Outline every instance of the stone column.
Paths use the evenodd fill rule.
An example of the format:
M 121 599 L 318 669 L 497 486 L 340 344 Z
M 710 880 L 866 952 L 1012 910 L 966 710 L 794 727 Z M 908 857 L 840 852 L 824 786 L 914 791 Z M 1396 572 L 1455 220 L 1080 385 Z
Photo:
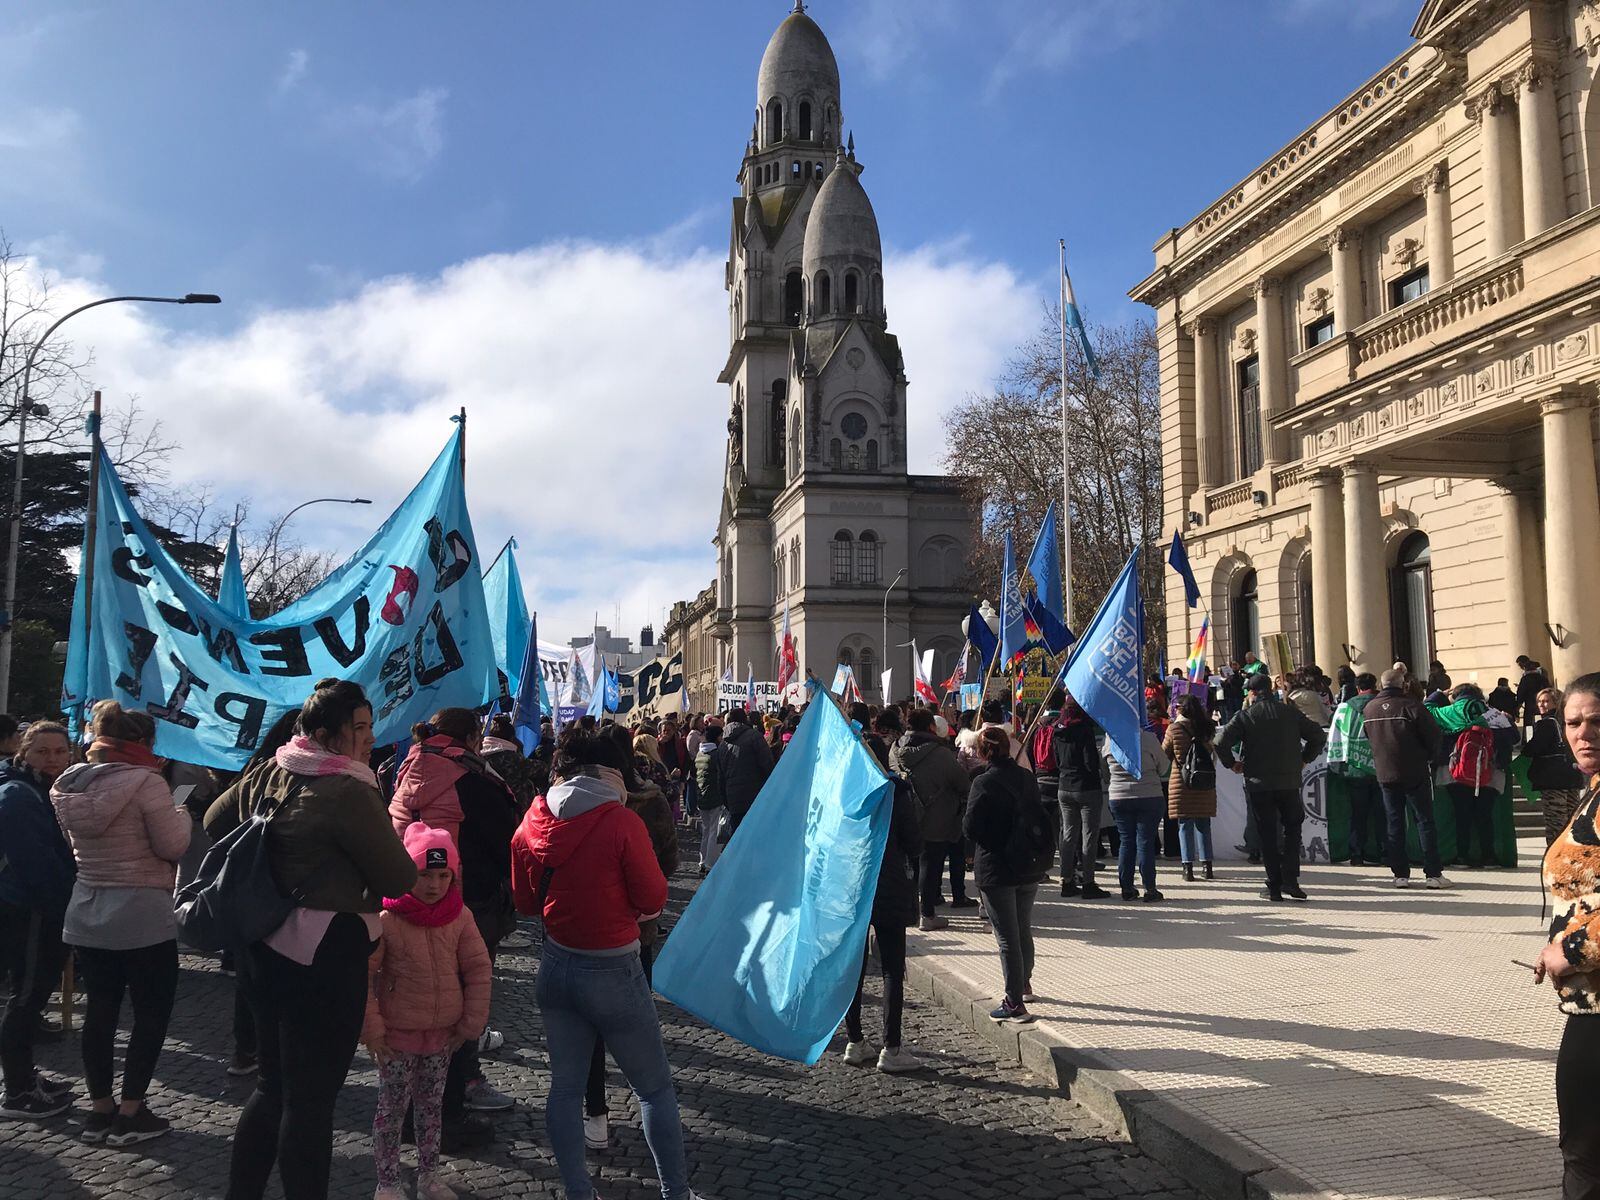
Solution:
M 1554 93 L 1555 71 L 1551 65 L 1536 60 L 1524 65 L 1517 74 L 1516 83 L 1520 115 L 1519 121 L 1521 174 L 1525 238 L 1533 237 L 1565 219 L 1567 214 L 1556 98 Z
M 1510 662 L 1518 655 L 1527 654 L 1543 661 L 1542 650 L 1548 643 L 1548 636 L 1542 627 L 1546 604 L 1544 561 L 1539 524 L 1536 481 L 1529 476 L 1517 475 L 1494 481 L 1502 496 L 1501 528 L 1503 533 L 1505 581 L 1507 650 L 1501 661 Z
M 1271 466 L 1286 462 L 1285 439 L 1273 429 L 1272 418 L 1288 408 L 1288 380 L 1281 284 L 1272 276 L 1262 276 L 1254 286 L 1257 310 L 1259 367 L 1260 371 L 1260 432 L 1264 464 Z
M 1221 456 L 1221 430 L 1218 403 L 1216 328 L 1213 320 L 1199 319 L 1184 326 L 1184 332 L 1194 341 L 1194 385 L 1198 483 L 1201 489 L 1215 488 L 1221 483 L 1218 468 Z
M 1447 161 L 1442 160 L 1432 166 L 1426 174 L 1415 182 L 1414 189 L 1424 196 L 1426 208 L 1425 229 L 1425 245 L 1431 289 L 1441 287 L 1453 278 L 1453 236 Z
M 1481 122 L 1481 181 L 1486 251 L 1487 258 L 1496 258 L 1522 239 L 1522 194 L 1518 177 L 1516 117 L 1497 82 L 1467 104 L 1468 117 Z
M 1352 668 L 1358 673 L 1368 671 L 1378 674 L 1391 665 L 1392 632 L 1390 627 L 1388 585 L 1383 543 L 1383 525 L 1379 505 L 1377 468 L 1368 462 L 1351 462 L 1344 467 L 1344 511 L 1346 610 Z
M 1364 321 L 1364 305 L 1361 287 L 1361 232 L 1341 225 L 1328 235 L 1324 242 L 1331 259 L 1334 299 L 1335 333 L 1341 335 L 1348 333 Z
M 1563 645 L 1552 650 L 1554 675 L 1561 686 L 1586 672 L 1600 668 L 1600 500 L 1600 488 L 1597 483 L 1591 415 L 1594 399 L 1576 390 L 1564 390 L 1541 401 L 1545 481 L 1545 550 L 1548 624 L 1564 629 Z
M 1340 478 L 1334 470 L 1317 470 L 1309 475 L 1310 497 L 1310 536 L 1311 544 L 1313 645 L 1318 665 L 1331 674 L 1345 661 L 1344 644 L 1347 640 L 1345 567 L 1346 563 L 1344 519 Z

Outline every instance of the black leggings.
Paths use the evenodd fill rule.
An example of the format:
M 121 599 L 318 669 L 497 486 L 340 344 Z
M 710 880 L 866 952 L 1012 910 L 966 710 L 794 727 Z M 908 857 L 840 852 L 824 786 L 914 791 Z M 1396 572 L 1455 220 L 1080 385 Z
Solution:
M 62 915 L 37 909 L 0 904 L 0 978 L 9 978 L 9 1000 L 0 1023 L 0 1067 L 3 1071 L 5 1094 L 15 1097 L 32 1090 L 35 1085 L 34 1045 L 37 1037 L 41 1014 L 60 978 L 65 956 L 61 940 Z
M 883 977 L 883 1048 L 898 1048 L 902 1042 L 902 1021 L 906 952 L 906 927 L 896 923 L 881 925 L 874 921 L 871 926 L 876 938 Z M 861 974 L 855 994 L 845 1018 L 848 1037 L 851 1042 L 862 1042 L 861 1012 L 869 951 L 864 953 Z
M 607 1114 L 609 1110 L 606 1095 L 606 1052 L 603 1039 L 597 1036 L 592 1056 L 585 1097 L 585 1116 L 592 1117 Z M 653 963 L 655 946 L 641 946 L 640 952 L 643 971 L 648 984 L 653 984 Z
M 1600 1076 L 1600 1015 L 1568 1016 L 1556 1061 L 1556 1096 L 1559 1119 L 1559 1144 L 1564 1166 L 1562 1200 L 1600 1200 L 1600 1109 L 1595 1105 L 1593 1095 L 1594 1080 Z
M 355 1053 L 364 1019 L 368 985 L 367 960 L 374 946 L 359 915 L 340 913 L 333 917 L 310 966 L 299 965 L 258 942 L 240 960 L 240 974 L 257 1023 L 259 1072 L 256 1087 L 242 1111 L 235 1133 L 227 1200 L 261 1200 L 276 1161 L 285 1200 L 327 1200 L 331 1165 L 334 1107 Z
M 124 994 L 132 998 L 132 1026 L 124 1063 L 121 1100 L 144 1101 L 167 1031 L 177 990 L 178 954 L 176 939 L 125 951 L 76 946 L 75 953 L 87 996 L 82 1032 L 82 1057 L 90 1100 L 104 1100 L 113 1097 L 116 1036 Z

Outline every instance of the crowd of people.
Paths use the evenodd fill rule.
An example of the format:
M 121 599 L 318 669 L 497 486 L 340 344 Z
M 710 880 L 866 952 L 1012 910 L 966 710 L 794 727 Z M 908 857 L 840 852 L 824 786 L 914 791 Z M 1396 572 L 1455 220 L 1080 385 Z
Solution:
M 665 1199 L 693 1198 L 675 1089 L 649 981 L 682 830 L 697 825 L 701 875 L 714 869 L 797 729 L 804 707 L 637 718 L 631 726 L 585 716 L 526 755 L 508 718 L 448 707 L 413 729 L 409 745 L 374 747 L 371 705 L 357 684 L 328 679 L 269 732 L 245 769 L 231 776 L 157 758 L 152 717 L 107 701 L 95 706 L 83 748 L 56 722 L 0 723 L 0 964 L 11 984 L 0 1032 L 1 1118 L 50 1122 L 73 1110 L 77 1083 L 40 1072 L 33 1056 L 46 1004 L 70 956 L 85 994 L 82 1141 L 128 1148 L 169 1131 L 147 1102 L 179 986 L 183 929 L 173 891 L 208 886 L 206 852 L 257 830 L 287 918 L 223 962 L 236 977 L 232 1074 L 256 1076 L 235 1128 L 227 1196 L 260 1198 L 276 1168 L 286 1200 L 314 1200 L 329 1194 L 335 1104 L 360 1046 L 379 1070 L 372 1138 L 377 1200 L 404 1196 L 399 1146 L 416 1143 L 418 1197 L 448 1200 L 440 1158 L 493 1140 L 492 1114 L 514 1104 L 487 1080 L 480 1060 L 505 1040 L 491 1025 L 493 961 L 504 946 L 532 944 L 518 916 L 541 922 L 536 995 L 549 1057 L 546 1133 L 569 1199 L 596 1196 L 585 1154 L 608 1146 L 607 1054 L 632 1088 Z M 901 1039 L 908 931 L 946 928 L 940 909 L 976 909 L 993 933 L 1000 969 L 995 1021 L 1032 1021 L 1035 899 L 1053 870 L 1063 899 L 1109 899 L 1097 875 L 1114 858 L 1121 900 L 1159 904 L 1158 856 L 1178 857 L 1185 882 L 1213 880 L 1218 769 L 1241 773 L 1249 816 L 1245 848 L 1265 871 L 1265 900 L 1307 899 L 1300 883 L 1303 767 L 1325 751 L 1348 788 L 1352 861 L 1383 860 L 1399 887 L 1410 883 L 1407 816 L 1418 834 L 1425 884 L 1446 887 L 1433 812 L 1435 784 L 1451 798 L 1460 859 L 1472 867 L 1493 861 L 1493 813 L 1519 749 L 1546 808 L 1546 882 L 1559 907 L 1538 967 L 1574 1016 L 1600 1012 L 1589 972 L 1600 969 L 1589 933 L 1600 904 L 1600 870 L 1591 865 L 1600 755 L 1600 676 L 1583 676 L 1562 693 L 1530 662 L 1517 689 L 1452 684 L 1439 663 L 1420 681 L 1403 667 L 1332 680 L 1310 666 L 1277 680 L 1252 660 L 1209 687 L 1151 677 L 1151 720 L 1138 742 L 1136 771 L 1073 697 L 1058 690 L 1032 712 L 998 698 L 969 713 L 917 703 L 847 706 L 846 715 L 892 783 L 890 822 L 869 919 L 884 990 L 876 1054 L 861 1020 L 867 955 L 846 1017 L 844 1062 L 893 1074 L 920 1066 Z M 1600 1065 L 1600 1024 L 1573 1021 L 1561 1045 L 1563 1128 L 1584 1073 Z M 1574 1125 L 1568 1170 L 1600 1170 L 1600 1128 Z M 132 1021 L 118 1087 L 114 1049 L 125 1000 Z

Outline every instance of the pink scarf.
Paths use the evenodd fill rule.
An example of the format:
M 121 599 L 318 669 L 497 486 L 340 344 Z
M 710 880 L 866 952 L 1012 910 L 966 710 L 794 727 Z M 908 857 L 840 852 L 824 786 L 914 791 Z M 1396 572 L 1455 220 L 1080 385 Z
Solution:
M 367 765 L 328 750 L 308 736 L 298 734 L 277 750 L 275 757 L 278 766 L 293 774 L 314 777 L 345 775 L 377 788 L 377 778 Z
M 452 885 L 445 895 L 437 902 L 429 906 L 410 893 L 397 898 L 383 900 L 383 909 L 414 925 L 428 927 L 441 927 L 449 924 L 457 918 L 463 909 L 463 897 L 459 887 Z

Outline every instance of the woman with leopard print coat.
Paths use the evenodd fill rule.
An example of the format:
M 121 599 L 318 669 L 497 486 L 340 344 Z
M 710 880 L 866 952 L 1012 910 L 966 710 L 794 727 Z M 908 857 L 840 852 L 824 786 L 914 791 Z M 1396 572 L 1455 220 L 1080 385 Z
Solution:
M 1550 978 L 1568 1019 L 1557 1056 L 1556 1093 L 1564 1171 L 1562 1200 L 1600 1200 L 1600 1106 L 1593 1101 L 1593 1081 L 1600 1076 L 1600 827 L 1600 672 L 1580 676 L 1568 687 L 1563 714 L 1565 736 L 1578 768 L 1588 779 L 1569 824 L 1548 847 L 1542 875 L 1555 909 L 1547 943 L 1534 966 L 1535 983 Z

